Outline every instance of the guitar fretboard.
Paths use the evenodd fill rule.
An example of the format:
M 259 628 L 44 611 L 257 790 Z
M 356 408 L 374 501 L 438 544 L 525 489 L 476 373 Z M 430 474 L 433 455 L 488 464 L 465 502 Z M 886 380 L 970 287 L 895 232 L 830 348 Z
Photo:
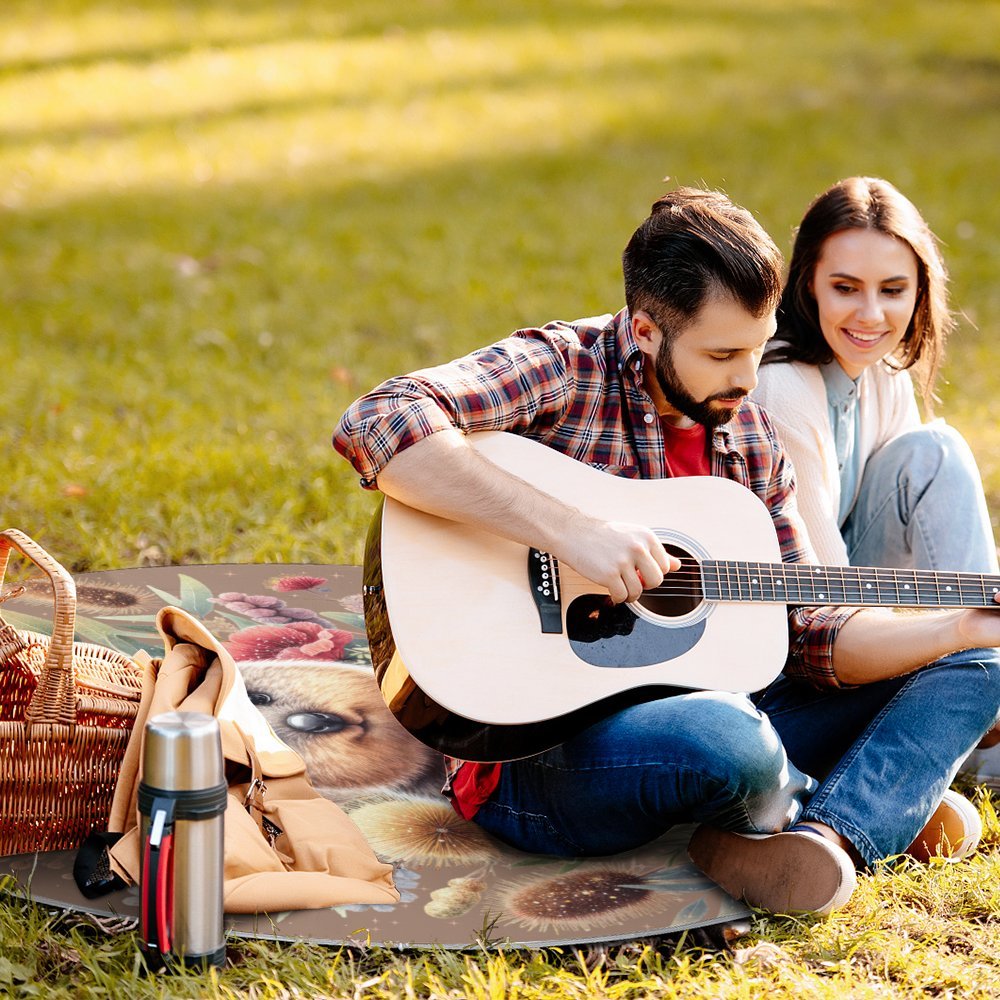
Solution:
M 862 567 L 705 560 L 701 565 L 702 588 L 705 599 L 720 601 L 749 601 L 809 605 L 956 607 L 998 607 L 994 599 L 1000 588 L 1000 576 L 966 573 Z

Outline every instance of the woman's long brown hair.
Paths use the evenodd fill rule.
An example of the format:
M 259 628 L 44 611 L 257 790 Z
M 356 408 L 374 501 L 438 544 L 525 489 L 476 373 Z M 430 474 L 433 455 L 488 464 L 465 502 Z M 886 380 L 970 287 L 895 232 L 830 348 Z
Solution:
M 884 361 L 891 369 L 912 369 L 926 410 L 932 410 L 935 383 L 942 360 L 947 337 L 955 324 L 947 302 L 947 272 L 934 234 L 914 205 L 889 182 L 879 178 L 851 177 L 839 182 L 817 197 L 807 209 L 796 235 L 787 278 L 778 311 L 777 334 L 762 363 L 796 360 L 819 365 L 834 358 L 820 328 L 817 303 L 811 287 L 825 240 L 836 233 L 851 229 L 871 229 L 907 243 L 917 259 L 917 294 L 913 316 L 898 349 Z

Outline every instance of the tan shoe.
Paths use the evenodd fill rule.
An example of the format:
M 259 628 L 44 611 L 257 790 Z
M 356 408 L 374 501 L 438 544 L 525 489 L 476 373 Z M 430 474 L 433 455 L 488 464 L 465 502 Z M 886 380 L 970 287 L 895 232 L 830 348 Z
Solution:
M 857 885 L 855 866 L 846 851 L 820 835 L 795 831 L 768 835 L 743 835 L 701 825 L 694 833 L 688 849 L 691 859 L 698 868 L 735 898 L 744 900 L 749 904 L 777 913 L 810 912 L 824 915 L 847 903 Z
M 926 862 L 934 857 L 952 861 L 958 861 L 971 855 L 977 848 L 982 835 L 982 823 L 978 812 L 971 802 L 950 788 L 945 793 L 939 805 L 917 837 L 905 852 L 920 861 Z

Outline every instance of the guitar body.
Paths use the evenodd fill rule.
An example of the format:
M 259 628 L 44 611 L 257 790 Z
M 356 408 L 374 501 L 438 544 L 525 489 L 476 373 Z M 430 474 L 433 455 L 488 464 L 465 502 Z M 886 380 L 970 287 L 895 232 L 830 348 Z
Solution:
M 417 511 L 387 497 L 372 524 L 365 556 L 365 613 L 374 666 L 385 700 L 400 722 L 422 741 L 447 754 L 473 760 L 503 760 L 532 755 L 558 743 L 611 712 L 682 689 L 750 691 L 764 687 L 780 672 L 787 654 L 787 606 L 705 601 L 698 596 L 643 598 L 635 605 L 612 606 L 605 592 L 564 565 L 553 567 L 546 555 L 488 533 Z M 646 524 L 691 568 L 705 558 L 780 563 L 780 551 L 770 515 L 756 495 L 733 482 L 715 477 L 631 481 L 598 471 L 533 441 L 510 434 L 489 432 L 468 438 L 484 456 L 544 491 L 598 518 Z

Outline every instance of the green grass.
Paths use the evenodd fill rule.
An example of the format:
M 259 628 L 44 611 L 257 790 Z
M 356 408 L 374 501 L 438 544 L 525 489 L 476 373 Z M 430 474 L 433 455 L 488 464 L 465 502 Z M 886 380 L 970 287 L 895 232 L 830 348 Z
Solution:
M 149 997 L 314 998 L 471 997 L 484 1000 L 572 997 L 638 1000 L 649 997 L 756 998 L 813 998 L 956 997 L 991 1000 L 1000 994 L 1000 921 L 1000 830 L 992 798 L 982 796 L 979 801 L 986 825 L 986 847 L 968 863 L 925 866 L 912 862 L 865 877 L 848 907 L 828 919 L 756 916 L 749 932 L 724 950 L 707 947 L 692 935 L 606 948 L 519 951 L 501 943 L 460 952 L 410 952 L 335 949 L 301 944 L 279 946 L 259 941 L 231 941 L 226 969 L 208 974 L 145 977 L 138 963 L 134 933 L 106 934 L 82 918 L 58 916 L 9 896 L 0 910 L 0 995 L 57 998 Z
M 755 210 L 783 245 L 808 199 L 838 176 L 863 171 L 889 175 L 920 204 L 948 247 L 957 304 L 970 317 L 953 340 L 944 407 L 979 452 L 992 500 L 1000 499 L 991 337 L 1000 305 L 996 274 L 1000 211 L 990 194 L 999 164 L 995 118 L 1000 72 L 992 41 L 1000 28 L 1000 4 L 983 2 L 909 4 L 682 2 L 462 3 L 219 3 L 54 4 L 6 3 L 0 46 L 0 306 L 9 366 L 0 408 L 8 443 L 1 497 L 5 520 L 33 532 L 74 569 L 220 560 L 356 561 L 369 502 L 328 446 L 329 432 L 349 399 L 386 375 L 454 356 L 526 324 L 617 309 L 621 301 L 618 252 L 668 175 L 678 182 L 720 186 Z
M 993 0 L 869 4 L 860 0 L 545 0 L 424 0 L 99 2 L 6 0 L 0 20 L 0 330 L 8 361 L 0 411 L 5 441 L 0 510 L 76 571 L 156 563 L 239 561 L 357 562 L 371 502 L 327 441 L 346 403 L 386 375 L 451 358 L 522 325 L 613 310 L 621 304 L 619 251 L 664 183 L 719 186 L 755 212 L 785 248 L 807 200 L 837 178 L 857 172 L 889 176 L 920 206 L 944 243 L 963 320 L 950 348 L 941 411 L 967 435 L 980 461 L 993 511 L 1000 512 L 1000 425 L 994 414 L 1000 376 L 995 343 L 1000 315 L 1000 204 L 997 200 L 1000 4 Z M 825 923 L 757 919 L 752 937 L 781 950 L 737 957 L 692 949 L 616 952 L 589 974 L 573 955 L 359 955 L 241 944 L 215 992 L 224 996 L 354 995 L 349 977 L 372 981 L 365 995 L 689 996 L 997 995 L 996 841 L 972 865 L 873 876 L 845 914 Z M 5 903 L 0 988 L 14 995 L 159 995 L 160 986 L 135 978 L 132 941 L 55 928 L 40 909 Z

